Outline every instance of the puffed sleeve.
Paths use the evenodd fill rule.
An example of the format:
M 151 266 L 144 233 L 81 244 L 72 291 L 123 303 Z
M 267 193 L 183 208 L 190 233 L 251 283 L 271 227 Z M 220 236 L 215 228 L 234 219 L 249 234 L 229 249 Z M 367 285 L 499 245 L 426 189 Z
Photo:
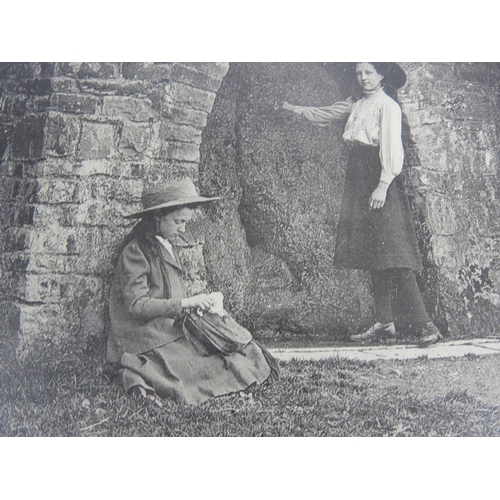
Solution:
M 400 106 L 394 101 L 388 99 L 380 109 L 380 129 L 379 138 L 380 158 L 382 169 L 380 181 L 390 185 L 394 178 L 401 173 L 404 157 L 404 151 L 402 141 L 402 114 Z
M 150 297 L 149 292 L 148 278 L 150 274 L 151 270 L 149 263 L 147 259 L 137 243 L 133 240 L 124 250 L 120 258 L 122 269 L 122 275 L 121 280 L 124 303 L 126 308 L 134 318 L 148 320 L 160 317 L 166 317 L 175 318 L 181 315 L 182 311 L 180 298 L 158 298 Z
M 331 124 L 331 122 L 341 120 L 347 118 L 350 114 L 353 102 L 351 98 L 346 99 L 348 100 L 337 102 L 329 106 L 323 107 L 317 107 L 295 106 L 294 107 L 293 111 L 301 116 L 314 123 L 321 126 L 327 126 Z

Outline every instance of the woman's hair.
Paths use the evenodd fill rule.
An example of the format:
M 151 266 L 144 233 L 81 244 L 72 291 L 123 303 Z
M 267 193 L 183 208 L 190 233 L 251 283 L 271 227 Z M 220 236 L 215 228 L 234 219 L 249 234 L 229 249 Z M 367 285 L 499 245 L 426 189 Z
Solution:
M 385 62 L 372 62 L 368 63 L 375 67 L 376 70 L 380 75 L 385 77 L 387 74 L 389 69 L 389 63 Z M 392 84 L 384 79 L 382 81 L 382 85 L 384 89 L 385 93 L 395 100 L 397 100 L 397 91 Z

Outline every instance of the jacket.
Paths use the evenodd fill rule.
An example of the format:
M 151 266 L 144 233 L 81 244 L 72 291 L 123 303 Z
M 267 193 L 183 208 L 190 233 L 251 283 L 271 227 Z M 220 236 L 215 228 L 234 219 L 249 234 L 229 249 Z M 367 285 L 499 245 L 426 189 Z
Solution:
M 124 353 L 139 354 L 169 343 L 183 336 L 181 329 L 173 324 L 182 317 L 181 299 L 187 296 L 182 274 L 182 268 L 162 245 L 158 244 L 159 257 L 147 256 L 135 238 L 125 248 L 120 256 L 110 294 L 109 308 L 111 324 L 111 329 L 108 340 L 107 359 L 111 362 L 118 362 Z

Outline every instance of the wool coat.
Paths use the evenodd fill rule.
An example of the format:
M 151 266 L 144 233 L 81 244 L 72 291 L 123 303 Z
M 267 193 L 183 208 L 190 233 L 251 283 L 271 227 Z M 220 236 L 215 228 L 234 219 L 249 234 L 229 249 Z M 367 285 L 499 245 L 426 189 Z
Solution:
M 125 248 L 120 256 L 111 290 L 109 307 L 111 324 L 111 331 L 108 339 L 107 358 L 109 362 L 119 362 L 123 353 L 138 354 L 160 347 L 176 340 L 183 336 L 182 331 L 175 322 L 182 317 L 181 299 L 187 296 L 177 252 L 173 249 L 177 262 L 159 242 L 157 248 L 159 255 L 146 256 L 144 250 L 135 238 Z

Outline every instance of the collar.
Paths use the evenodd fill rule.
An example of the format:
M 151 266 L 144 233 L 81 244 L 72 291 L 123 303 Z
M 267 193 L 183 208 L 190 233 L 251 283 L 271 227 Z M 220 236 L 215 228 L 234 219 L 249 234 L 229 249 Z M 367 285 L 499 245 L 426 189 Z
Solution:
M 155 235 L 155 236 L 165 249 L 171 254 L 175 261 L 177 260 L 174 253 L 172 244 L 166 239 L 165 239 L 158 235 Z
M 365 97 L 369 97 L 377 94 L 381 92 L 382 92 L 383 94 L 384 90 L 382 86 L 377 87 L 377 88 L 370 91 L 364 91 L 363 93 Z

